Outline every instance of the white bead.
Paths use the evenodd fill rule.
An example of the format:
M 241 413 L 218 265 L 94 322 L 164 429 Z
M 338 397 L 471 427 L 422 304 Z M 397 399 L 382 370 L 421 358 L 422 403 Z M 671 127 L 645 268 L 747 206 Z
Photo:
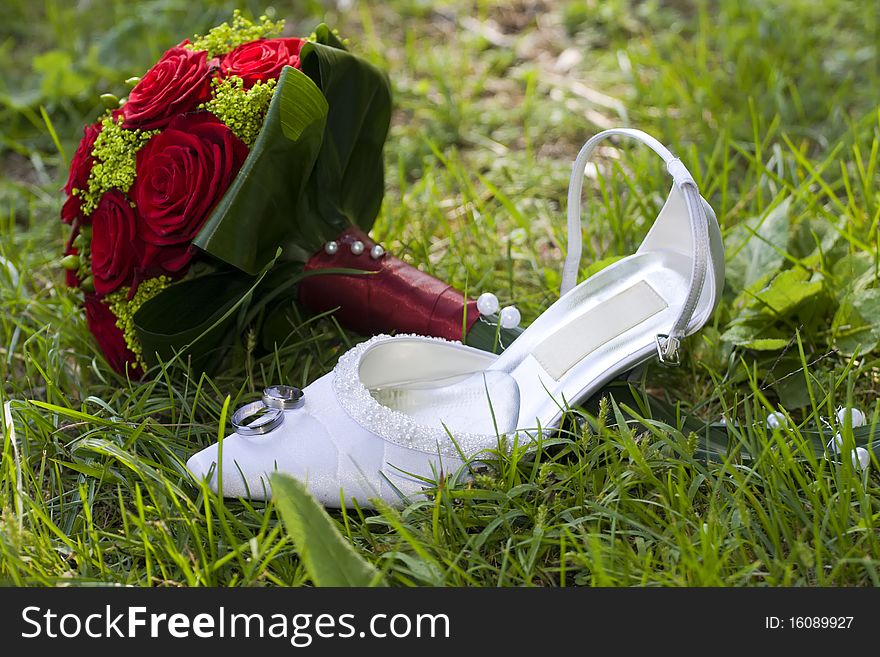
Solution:
M 497 313 L 500 307 L 499 299 L 494 294 L 486 292 L 480 295 L 477 300 L 477 310 L 483 315 L 491 315 Z
M 324 251 L 329 255 L 335 255 L 338 251 L 338 243 L 335 241 L 328 241 L 324 246 Z
M 376 244 L 372 248 L 370 252 L 371 259 L 377 260 L 381 258 L 385 253 L 384 249 L 381 245 Z
M 359 255 L 363 253 L 364 249 L 364 245 L 362 241 L 358 240 L 351 243 L 351 253 L 354 255 Z
M 514 306 L 509 306 L 502 309 L 500 313 L 500 324 L 502 328 L 509 329 L 516 328 L 519 324 L 521 319 L 521 315 L 518 309 Z
M 840 425 L 844 425 L 846 420 L 846 416 L 850 414 L 851 420 L 851 426 L 854 428 L 866 425 L 866 417 L 864 413 L 858 409 L 842 407 L 837 412 L 837 420 Z
M 838 454 L 842 450 L 844 442 L 841 433 L 838 432 L 829 442 L 827 446 L 828 451 L 834 454 Z
M 867 449 L 858 446 L 852 453 L 852 457 L 853 467 L 858 467 L 864 471 L 870 464 L 870 455 Z
M 787 418 L 783 413 L 779 412 L 773 412 L 768 415 L 766 423 L 768 428 L 772 429 L 776 429 L 783 426 L 787 425 Z

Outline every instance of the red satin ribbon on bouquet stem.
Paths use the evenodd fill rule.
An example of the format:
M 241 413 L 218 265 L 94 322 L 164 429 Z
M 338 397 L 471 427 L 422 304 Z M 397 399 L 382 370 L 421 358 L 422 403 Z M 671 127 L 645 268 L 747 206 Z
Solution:
M 305 277 L 299 284 L 299 300 L 302 305 L 314 313 L 322 313 L 336 309 L 334 315 L 343 326 L 366 335 L 396 332 L 442 337 L 451 340 L 462 340 L 479 317 L 476 303 L 449 285 L 387 253 L 375 258 L 370 254 L 376 243 L 357 227 L 351 226 L 336 238 L 337 250 L 332 255 L 323 249 L 313 255 L 304 266 L 305 272 L 342 268 L 373 272 L 368 274 L 316 274 Z M 352 252 L 352 243 L 362 242 L 363 250 L 359 255 Z

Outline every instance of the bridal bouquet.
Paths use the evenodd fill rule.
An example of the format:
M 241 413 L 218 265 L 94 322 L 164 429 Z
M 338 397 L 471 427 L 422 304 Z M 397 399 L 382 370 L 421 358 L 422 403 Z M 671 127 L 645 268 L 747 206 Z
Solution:
M 184 354 L 196 368 L 207 369 L 236 337 L 253 331 L 267 350 L 284 341 L 291 331 L 290 304 L 302 301 L 315 312 L 344 307 L 340 320 L 361 331 L 408 330 L 461 338 L 461 327 L 473 325 L 479 314 L 473 301 L 386 253 L 366 236 L 380 208 L 384 186 L 382 151 L 391 115 L 390 89 L 385 74 L 349 52 L 335 33 L 321 24 L 309 38 L 282 38 L 283 23 L 264 18 L 252 23 L 237 12 L 232 20 L 171 48 L 142 77 L 129 80 L 129 97 L 101 96 L 109 109 L 86 129 L 71 164 L 61 216 L 72 228 L 62 263 L 70 286 L 81 290 L 88 325 L 113 369 L 138 379 L 150 365 Z M 357 306 L 367 285 L 389 290 L 389 299 L 411 299 L 414 314 L 370 320 L 370 309 Z M 434 309 L 445 298 L 447 317 L 423 317 L 419 307 Z M 382 298 L 377 289 L 365 297 Z M 324 273 L 323 282 L 308 281 Z

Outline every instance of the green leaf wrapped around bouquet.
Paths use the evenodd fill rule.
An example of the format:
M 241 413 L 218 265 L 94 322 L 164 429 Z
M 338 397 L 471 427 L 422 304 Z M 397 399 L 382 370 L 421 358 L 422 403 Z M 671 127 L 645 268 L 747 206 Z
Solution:
M 282 75 L 261 132 L 240 173 L 193 243 L 215 257 L 253 276 L 275 257 L 277 247 L 283 248 L 281 259 L 303 261 L 323 243 L 354 223 L 368 231 L 378 214 L 384 191 L 384 166 L 382 151 L 390 123 L 391 97 L 389 82 L 383 72 L 348 52 L 325 24 L 317 28 L 314 40 L 302 47 L 302 72 L 287 68 Z
M 194 240 L 194 244 L 215 257 L 251 275 L 256 274 L 273 258 L 278 247 L 290 241 L 295 210 L 306 187 L 324 138 L 328 106 L 323 94 L 309 77 L 292 67 L 285 67 L 280 77 L 261 130 L 240 171 Z
M 392 109 L 390 86 L 385 73 L 344 50 L 325 24 L 316 29 L 316 40 L 305 45 L 301 53 L 303 71 L 321 88 L 329 104 L 325 139 L 300 206 L 297 228 L 303 243 L 315 250 L 326 240 L 333 238 L 349 225 L 354 223 L 367 233 L 379 212 L 384 192 L 384 164 L 382 151 L 389 129 Z
M 171 285 L 159 295 L 145 302 L 135 314 L 134 321 L 145 359 L 149 365 L 155 365 L 158 359 L 167 362 L 182 354 L 189 358 L 194 369 L 205 370 L 212 361 L 219 360 L 228 345 L 228 337 L 235 328 L 240 309 L 247 303 L 258 279 L 242 275 L 239 271 L 229 270 L 212 273 Z

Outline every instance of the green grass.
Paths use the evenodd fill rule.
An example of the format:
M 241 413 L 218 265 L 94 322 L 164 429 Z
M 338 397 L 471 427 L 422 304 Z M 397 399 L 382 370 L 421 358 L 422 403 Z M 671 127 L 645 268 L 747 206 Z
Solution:
M 670 417 L 651 419 L 640 405 L 606 402 L 536 448 L 510 444 L 472 478 L 443 482 L 433 499 L 398 511 L 349 509 L 333 515 L 342 534 L 395 585 L 878 585 L 880 504 L 877 455 L 866 473 L 809 449 L 807 431 L 835 432 L 823 423 L 839 405 L 856 405 L 880 424 L 878 343 L 880 339 L 880 126 L 876 14 L 865 4 L 839 1 L 591 2 L 426 2 L 402 0 L 324 14 L 321 3 L 301 3 L 288 25 L 305 34 L 322 18 L 339 27 L 355 49 L 390 72 L 397 110 L 387 148 L 387 200 L 373 233 L 393 252 L 468 291 L 492 291 L 533 319 L 556 297 L 565 247 L 564 201 L 571 161 L 585 138 L 610 125 L 634 125 L 660 137 L 688 164 L 721 219 L 728 259 L 728 287 L 711 324 L 688 341 L 684 367 L 643 371 L 639 388 L 706 422 L 728 418 L 729 454 L 702 459 L 699 438 Z M 114 582 L 138 585 L 293 585 L 311 583 L 274 505 L 219 499 L 185 473 L 185 458 L 222 435 L 221 418 L 268 383 L 306 384 L 330 369 L 357 336 L 342 333 L 329 319 L 306 320 L 292 341 L 272 357 L 256 358 L 244 346 L 213 380 L 173 368 L 136 385 L 120 380 L 102 360 L 56 263 L 66 234 L 58 219 L 65 168 L 84 123 L 97 115 L 100 92 L 124 93 L 123 79 L 141 73 L 165 48 L 228 17 L 234 5 L 260 13 L 257 2 L 150 0 L 133 8 L 120 0 L 79 3 L 14 1 L 0 9 L 0 373 L 12 427 L 5 424 L 0 472 L 0 583 L 41 585 Z M 652 154 L 629 147 L 604 150 L 601 181 L 586 186 L 584 275 L 637 247 L 665 198 L 669 183 Z M 767 431 L 766 414 L 781 407 L 793 418 L 789 429 Z

